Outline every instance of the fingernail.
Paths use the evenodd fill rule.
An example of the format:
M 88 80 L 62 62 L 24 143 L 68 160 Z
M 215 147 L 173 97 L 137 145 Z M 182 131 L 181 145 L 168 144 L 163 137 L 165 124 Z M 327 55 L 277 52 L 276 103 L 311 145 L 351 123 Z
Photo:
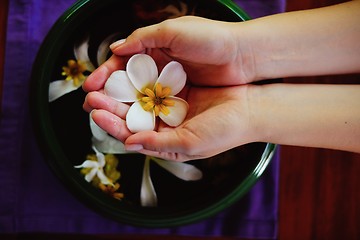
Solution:
M 126 39 L 122 39 L 120 40 L 119 40 L 111 44 L 109 47 L 112 49 L 116 48 L 121 45 L 126 41 Z
M 143 146 L 140 144 L 129 144 L 125 145 L 125 150 L 130 151 L 138 151 L 143 149 Z

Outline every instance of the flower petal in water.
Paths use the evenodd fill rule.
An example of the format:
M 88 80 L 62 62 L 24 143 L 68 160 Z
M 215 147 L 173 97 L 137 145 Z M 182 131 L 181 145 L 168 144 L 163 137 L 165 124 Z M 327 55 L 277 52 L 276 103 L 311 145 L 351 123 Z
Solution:
M 91 182 L 95 176 L 96 175 L 100 180 L 103 185 L 112 184 L 111 180 L 104 174 L 103 168 L 105 165 L 105 156 L 94 147 L 93 148 L 96 154 L 97 160 L 98 161 L 86 160 L 80 165 L 74 167 L 77 168 L 89 168 L 90 170 L 85 176 L 85 180 L 89 182 Z
M 140 195 L 141 201 L 141 205 L 147 207 L 153 207 L 157 206 L 157 197 L 156 192 L 151 179 L 150 170 L 150 161 L 152 160 L 160 166 L 174 175 L 179 178 L 185 181 L 193 181 L 200 180 L 203 175 L 201 170 L 190 164 L 181 162 L 174 162 L 160 159 L 153 157 L 147 156 L 145 160 L 143 172 L 141 190 Z

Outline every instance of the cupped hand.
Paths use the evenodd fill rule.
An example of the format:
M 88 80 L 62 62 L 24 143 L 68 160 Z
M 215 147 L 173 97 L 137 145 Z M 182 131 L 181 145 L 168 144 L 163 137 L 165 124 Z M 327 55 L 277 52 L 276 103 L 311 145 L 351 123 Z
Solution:
M 117 101 L 99 92 L 92 92 L 87 95 L 84 107 L 88 112 L 97 109 L 92 112 L 92 117 L 97 124 L 111 135 L 123 142 L 128 150 L 137 151 L 143 154 L 149 155 L 175 161 L 183 161 L 206 158 L 243 144 L 254 141 L 254 135 L 249 107 L 247 97 L 248 85 L 241 86 L 217 88 L 189 87 L 182 94 L 184 98 L 189 104 L 189 112 L 184 122 L 179 126 L 175 128 L 170 127 L 161 122 L 155 131 L 145 131 L 133 134 L 127 129 L 125 119 L 126 114 L 130 106 Z
M 183 66 L 188 76 L 188 81 L 192 84 L 198 86 L 227 86 L 243 84 L 251 82 L 254 77 L 254 62 L 250 47 L 247 46 L 246 36 L 243 36 L 241 41 L 238 39 L 241 34 L 241 29 L 236 25 L 241 23 L 235 23 L 216 21 L 198 17 L 190 16 L 186 16 L 180 18 L 167 20 L 160 23 L 135 30 L 126 40 L 121 40 L 111 45 L 111 49 L 114 54 L 111 58 L 88 77 L 83 86 L 85 91 L 95 91 L 101 89 L 104 85 L 105 81 L 114 70 L 124 69 L 127 61 L 129 57 L 137 53 L 145 53 L 153 57 L 160 69 L 167 63 L 173 60 L 180 62 Z

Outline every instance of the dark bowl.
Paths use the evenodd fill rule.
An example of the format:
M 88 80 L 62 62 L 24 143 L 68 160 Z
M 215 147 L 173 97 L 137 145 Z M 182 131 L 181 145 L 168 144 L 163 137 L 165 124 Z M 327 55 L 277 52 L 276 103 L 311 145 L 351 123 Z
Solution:
M 255 184 L 270 161 L 276 146 L 269 143 L 254 143 L 235 148 L 212 158 L 188 162 L 203 171 L 203 178 L 198 181 L 182 181 L 155 164 L 151 164 L 151 176 L 158 195 L 158 207 L 142 207 L 139 202 L 140 187 L 145 155 L 138 154 L 120 154 L 115 156 L 120 160 L 117 169 L 122 173 L 119 182 L 125 197 L 121 200 L 114 199 L 83 179 L 85 177 L 73 166 L 81 164 L 92 151 L 91 144 L 91 134 L 88 114 L 81 108 L 85 95 L 81 88 L 71 92 L 50 103 L 48 99 L 50 81 L 65 78 L 61 75 L 62 66 L 66 65 L 68 59 L 74 58 L 73 45 L 85 36 L 89 36 L 89 57 L 95 62 L 97 48 L 102 40 L 115 32 L 118 39 L 124 38 L 137 28 L 159 22 L 172 16 L 171 14 L 157 11 L 171 4 L 182 14 L 191 14 L 224 21 L 244 21 L 249 19 L 246 13 L 230 0 L 181 0 L 182 4 L 177 0 L 120 1 L 114 0 L 81 0 L 66 11 L 54 25 L 44 41 L 33 65 L 31 106 L 39 142 L 46 155 L 47 163 L 69 190 L 85 204 L 108 217 L 126 224 L 148 227 L 167 227 L 187 224 L 207 218 L 223 210 L 241 198 Z

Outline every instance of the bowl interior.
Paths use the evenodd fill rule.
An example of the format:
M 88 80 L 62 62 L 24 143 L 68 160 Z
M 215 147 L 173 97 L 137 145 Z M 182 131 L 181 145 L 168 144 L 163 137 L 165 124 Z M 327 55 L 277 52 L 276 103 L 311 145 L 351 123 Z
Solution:
M 48 103 L 48 90 L 50 82 L 64 78 L 61 73 L 68 60 L 74 58 L 74 45 L 89 36 L 89 57 L 95 64 L 97 50 L 101 42 L 110 35 L 115 34 L 117 39 L 125 38 L 137 28 L 159 22 L 168 18 L 184 15 L 193 15 L 227 21 L 242 21 L 248 18 L 246 14 L 234 6 L 231 1 L 185 0 L 109 1 L 80 1 L 67 11 L 54 26 L 42 45 L 33 69 L 33 111 L 41 143 L 49 155 L 48 162 L 55 173 L 77 197 L 96 210 L 116 220 L 130 224 L 154 227 L 162 227 L 180 225 L 205 218 L 227 207 L 247 192 L 256 181 L 268 164 L 275 145 L 264 143 L 252 143 L 228 151 L 208 159 L 188 162 L 203 171 L 203 178 L 198 181 L 184 181 L 177 178 L 156 164 L 151 163 L 151 177 L 158 196 L 158 206 L 152 208 L 140 207 L 140 189 L 145 156 L 140 154 L 116 154 L 119 161 L 118 169 L 121 174 L 119 182 L 125 197 L 122 201 L 111 198 L 84 180 L 84 176 L 74 166 L 82 163 L 88 154 L 93 152 L 92 147 L 88 113 L 82 110 L 82 105 L 86 94 L 81 89 L 71 92 L 52 102 Z

